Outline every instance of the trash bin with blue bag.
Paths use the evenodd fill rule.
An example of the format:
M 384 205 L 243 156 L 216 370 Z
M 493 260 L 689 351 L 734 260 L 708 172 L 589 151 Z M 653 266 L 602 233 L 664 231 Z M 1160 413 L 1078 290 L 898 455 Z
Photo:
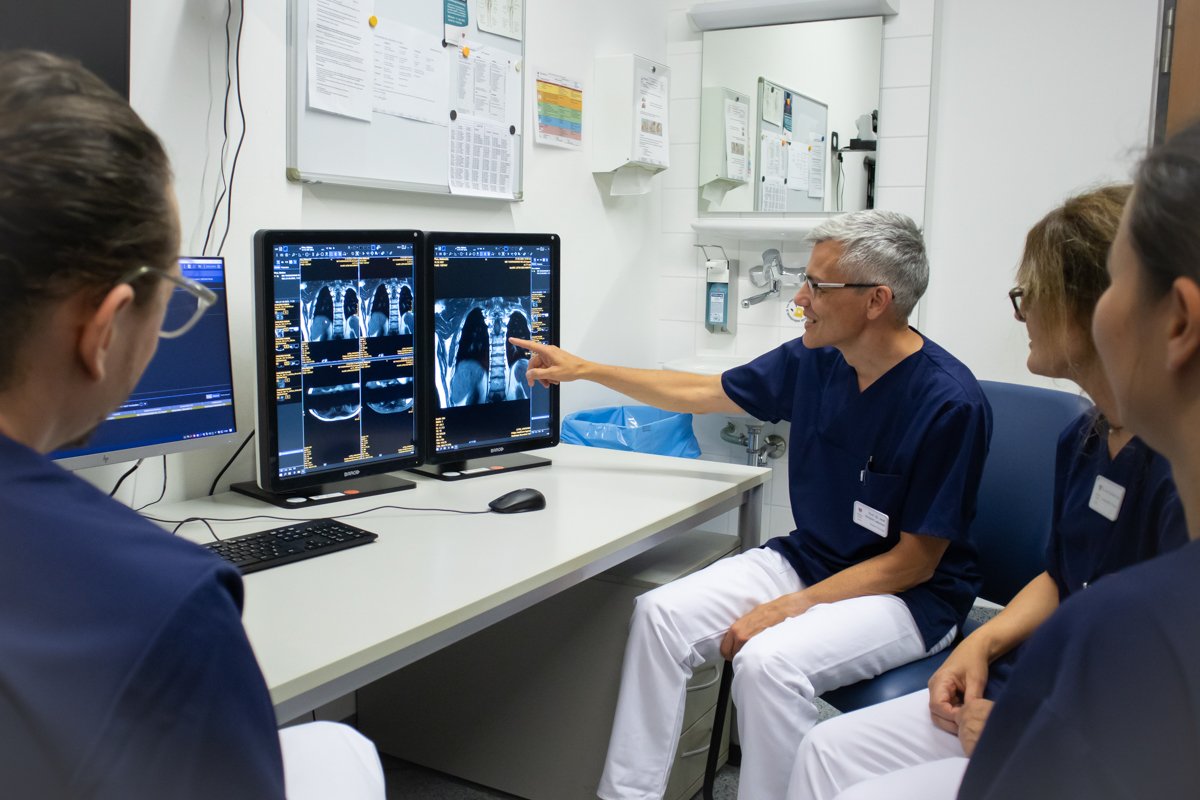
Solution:
M 701 451 L 693 431 L 691 414 L 672 412 L 649 406 L 619 406 L 597 408 L 575 412 L 564 417 L 561 424 L 560 442 L 566 443 L 653 454 L 690 458 L 699 458 Z

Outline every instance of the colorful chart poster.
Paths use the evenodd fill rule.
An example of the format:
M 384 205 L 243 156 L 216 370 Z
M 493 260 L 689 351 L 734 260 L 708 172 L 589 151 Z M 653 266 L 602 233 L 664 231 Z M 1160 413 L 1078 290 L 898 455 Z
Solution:
M 561 76 L 539 71 L 536 76 L 536 98 L 535 143 L 579 150 L 582 146 L 582 123 L 583 95 L 581 83 Z

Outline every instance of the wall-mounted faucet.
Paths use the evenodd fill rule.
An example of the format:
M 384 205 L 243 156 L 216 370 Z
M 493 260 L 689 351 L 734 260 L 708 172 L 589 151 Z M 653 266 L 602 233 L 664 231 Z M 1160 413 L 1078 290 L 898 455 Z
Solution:
M 784 269 L 779 251 L 772 248 L 763 252 L 762 259 L 763 263 L 752 267 L 749 271 L 749 278 L 752 284 L 759 288 L 767 287 L 766 291 L 760 293 L 744 299 L 741 304 L 743 308 L 748 308 L 772 296 L 778 295 L 780 291 Z

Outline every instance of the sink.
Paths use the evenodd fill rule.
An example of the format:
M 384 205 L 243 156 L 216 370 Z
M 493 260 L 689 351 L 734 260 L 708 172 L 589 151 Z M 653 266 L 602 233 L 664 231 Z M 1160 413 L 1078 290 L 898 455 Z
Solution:
M 667 370 L 707 375 L 718 375 L 729 369 L 740 366 L 752 360 L 744 357 L 715 355 L 711 356 L 698 355 L 664 362 L 663 367 Z

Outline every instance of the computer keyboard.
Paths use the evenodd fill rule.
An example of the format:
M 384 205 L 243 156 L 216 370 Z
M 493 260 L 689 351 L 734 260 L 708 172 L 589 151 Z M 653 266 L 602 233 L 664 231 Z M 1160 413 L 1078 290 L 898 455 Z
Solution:
M 377 539 L 377 535 L 331 519 L 316 519 L 206 544 L 208 548 L 237 567 L 242 574 L 246 574 L 305 559 L 370 543 Z

